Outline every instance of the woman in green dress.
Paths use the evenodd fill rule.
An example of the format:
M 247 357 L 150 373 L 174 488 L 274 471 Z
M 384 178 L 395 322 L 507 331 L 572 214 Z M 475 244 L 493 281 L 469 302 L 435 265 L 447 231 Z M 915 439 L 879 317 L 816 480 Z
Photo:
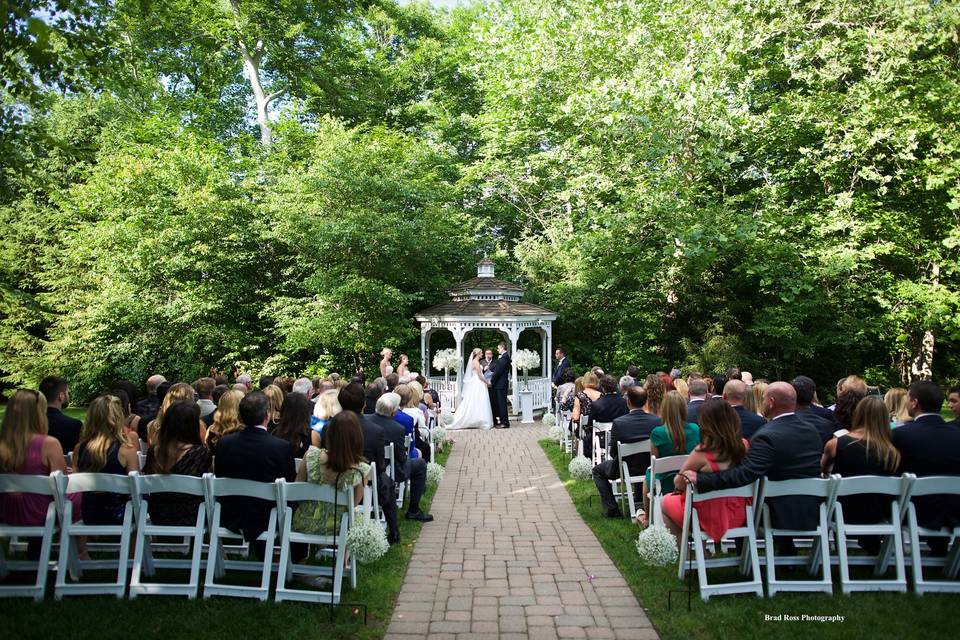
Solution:
M 698 425 L 687 421 L 687 404 L 680 393 L 674 390 L 666 393 L 660 407 L 660 416 L 664 424 L 656 427 L 651 431 L 650 440 L 651 454 L 659 458 L 688 454 L 700 443 L 700 430 Z M 646 513 L 649 509 L 649 498 L 648 489 L 651 485 L 650 471 L 648 468 L 643 485 L 643 509 L 636 516 L 641 526 L 646 526 Z M 661 484 L 661 495 L 672 493 L 674 489 L 673 481 L 676 471 L 656 475 Z

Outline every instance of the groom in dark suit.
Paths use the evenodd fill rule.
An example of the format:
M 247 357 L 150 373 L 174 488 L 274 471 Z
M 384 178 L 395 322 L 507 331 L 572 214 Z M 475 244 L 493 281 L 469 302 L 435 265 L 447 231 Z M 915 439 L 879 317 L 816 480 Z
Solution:
M 507 406 L 507 397 L 509 378 L 512 370 L 510 357 L 505 345 L 502 341 L 497 347 L 499 356 L 492 366 L 492 373 L 490 391 L 491 406 L 496 428 L 510 428 Z

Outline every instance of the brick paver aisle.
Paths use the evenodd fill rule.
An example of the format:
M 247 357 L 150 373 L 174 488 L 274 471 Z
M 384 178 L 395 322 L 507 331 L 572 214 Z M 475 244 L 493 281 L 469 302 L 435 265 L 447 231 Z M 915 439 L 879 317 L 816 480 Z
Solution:
M 386 638 L 392 640 L 431 638 L 624 638 L 652 640 L 658 637 L 623 578 L 581 518 L 537 441 L 547 433 L 543 426 L 515 426 L 508 430 L 454 432 L 456 440 L 443 480 L 430 509 L 436 520 L 423 527 Z

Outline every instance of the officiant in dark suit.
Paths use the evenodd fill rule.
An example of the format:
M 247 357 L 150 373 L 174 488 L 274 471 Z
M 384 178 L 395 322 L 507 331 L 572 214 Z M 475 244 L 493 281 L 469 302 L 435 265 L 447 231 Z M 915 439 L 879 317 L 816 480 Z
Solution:
M 552 382 L 553 387 L 558 387 L 561 383 L 561 379 L 564 371 L 570 368 L 570 364 L 567 358 L 563 347 L 558 346 L 555 351 L 555 358 L 557 362 L 556 368 L 553 373 Z
M 509 379 L 512 371 L 511 360 L 505 344 L 501 342 L 497 347 L 499 356 L 492 366 L 492 373 L 490 391 L 491 406 L 494 419 L 495 428 L 510 428 L 507 406 L 507 398 Z

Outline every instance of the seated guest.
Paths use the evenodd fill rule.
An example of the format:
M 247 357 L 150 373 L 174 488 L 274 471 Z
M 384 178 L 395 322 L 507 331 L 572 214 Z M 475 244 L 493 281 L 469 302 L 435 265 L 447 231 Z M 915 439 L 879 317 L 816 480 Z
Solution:
M 294 450 L 296 458 L 303 458 L 306 452 L 311 445 L 311 434 L 310 423 L 313 406 L 309 399 L 304 394 L 292 392 L 287 394 L 283 404 L 283 412 L 278 425 L 271 434 L 290 443 Z
M 73 454 L 74 464 L 77 471 L 126 475 L 131 471 L 139 471 L 138 447 L 129 442 L 125 433 L 125 420 L 119 400 L 115 396 L 103 395 L 93 400 L 89 406 L 81 439 Z M 120 494 L 89 492 L 84 495 L 82 502 L 82 519 L 85 524 L 100 525 L 121 525 L 128 496 Z
M 274 384 L 275 377 L 268 375 L 260 375 L 258 386 L 259 390 L 263 391 L 270 385 Z
M 365 400 L 364 415 L 371 415 L 375 413 L 376 405 L 379 398 L 383 393 L 379 384 L 373 382 L 366 385 L 365 392 Z
M 832 438 L 825 446 L 821 464 L 823 475 L 837 473 L 844 477 L 875 475 L 885 476 L 899 475 L 900 454 L 893 445 L 888 413 L 884 401 L 876 396 L 868 396 L 860 401 L 853 414 L 851 428 L 847 434 Z M 870 524 L 889 520 L 892 497 L 879 494 L 863 494 L 839 497 L 845 522 L 853 524 Z M 880 551 L 881 539 L 877 536 L 866 536 L 859 539 L 860 546 L 874 554 Z
M 211 398 L 212 402 L 219 407 L 220 400 L 225 393 L 231 390 L 231 387 L 227 385 L 216 385 L 211 393 Z M 213 424 L 216 410 L 203 419 L 208 428 Z
M 244 385 L 245 389 L 245 394 L 253 390 L 252 377 L 250 374 L 241 374 L 236 377 L 236 383 Z
M 653 429 L 663 423 L 659 417 L 647 413 L 642 409 L 646 402 L 646 393 L 641 387 L 633 386 L 626 389 L 626 404 L 629 412 L 614 419 L 610 435 L 611 458 L 600 463 L 593 470 L 593 478 L 598 490 L 607 517 L 618 518 L 622 516 L 609 481 L 619 479 L 621 475 L 621 462 L 619 458 L 618 447 L 619 443 L 633 443 L 649 439 Z M 640 476 L 649 465 L 649 454 L 635 454 L 627 462 L 631 476 Z
M 330 420 L 325 431 L 325 448 L 310 447 L 296 476 L 296 481 L 335 486 L 341 490 L 353 489 L 353 505 L 339 505 L 335 512 L 333 504 L 322 502 L 301 502 L 294 514 L 292 525 L 293 529 L 300 532 L 319 534 L 331 534 L 338 530 L 341 513 L 362 503 L 365 485 L 369 477 L 370 467 L 363 455 L 363 437 L 358 416 L 352 411 L 342 411 Z
M 686 382 L 683 378 L 678 378 L 673 381 L 675 391 L 679 392 L 686 402 L 689 398 L 689 388 Z
M 313 394 L 313 383 L 308 377 L 301 377 L 296 379 L 293 383 L 291 390 L 292 393 L 297 393 L 307 398 L 308 400 L 312 398 Z
M 750 388 L 750 392 L 744 405 L 747 410 L 759 415 L 763 415 L 763 397 L 768 385 L 767 381 L 763 379 L 758 379 Z
M 651 414 L 660 415 L 660 407 L 665 395 L 666 391 L 661 378 L 654 374 L 648 374 L 642 387 L 647 391 L 647 402 L 644 408 L 646 412 Z
M 48 434 L 59 441 L 64 452 L 73 451 L 79 441 L 83 425 L 81 421 L 66 415 L 62 411 L 70 402 L 70 389 L 66 379 L 58 376 L 48 376 L 42 380 L 39 386 L 39 392 L 46 398 L 46 416 L 48 427 Z
M 158 393 L 159 385 L 166 383 L 166 379 L 162 375 L 156 374 L 149 377 L 146 382 L 147 396 L 138 402 L 136 406 L 136 412 L 141 418 L 140 424 L 145 428 L 150 422 L 154 420 L 160 408 L 162 399 Z M 146 441 L 146 434 L 145 432 L 140 437 Z
M 272 433 L 279 425 L 281 419 L 285 397 L 285 393 L 279 385 L 272 384 L 263 389 L 263 393 L 267 396 L 270 407 L 271 421 L 267 426 L 268 432 Z
M 417 380 L 421 385 L 425 394 L 424 401 L 430 409 L 437 410 L 441 408 L 440 397 L 438 392 L 430 386 L 429 379 L 421 375 L 417 377 Z
M 409 480 L 411 484 L 410 489 L 410 501 L 406 518 L 426 522 L 432 521 L 433 517 L 422 512 L 420 508 L 420 501 L 426 490 L 426 462 L 421 458 L 409 458 L 404 446 L 406 435 L 406 429 L 394 419 L 399 410 L 400 398 L 396 393 L 387 393 L 378 398 L 376 414 L 363 418 L 381 427 L 383 431 L 385 444 L 392 444 L 395 457 L 395 485 Z
M 269 401 L 262 391 L 252 391 L 241 400 L 239 408 L 240 419 L 245 428 L 221 438 L 217 446 L 214 468 L 217 477 L 251 480 L 259 482 L 273 482 L 279 477 L 291 482 L 295 480 L 296 474 L 293 449 L 290 443 L 270 435 L 265 427 L 270 421 Z M 254 541 L 268 527 L 270 510 L 276 505 L 274 501 L 243 497 L 226 497 L 221 500 L 221 524 L 230 530 L 242 532 L 244 539 L 249 542 Z M 264 544 L 255 542 L 252 546 L 260 558 L 263 558 Z
M 340 405 L 337 399 L 338 391 L 334 389 L 328 389 L 317 396 L 310 425 L 312 431 L 311 438 L 312 445 L 316 447 L 321 447 L 323 430 L 330 419 L 331 419 L 342 410 Z
M 388 389 L 387 379 L 381 376 L 374 379 L 374 383 L 378 385 L 382 393 L 387 393 Z
M 715 473 L 738 465 L 745 456 L 749 445 L 747 440 L 742 435 L 742 425 L 736 407 L 713 397 L 702 405 L 700 415 L 700 432 L 701 442 L 691 453 L 679 473 L 690 470 L 703 474 Z M 746 520 L 746 506 L 751 500 L 747 498 L 730 497 L 710 499 L 699 503 L 696 507 L 701 529 L 715 541 L 719 541 L 729 529 L 745 526 Z M 686 494 L 677 492 L 663 496 L 662 507 L 665 524 L 679 539 L 683 523 Z M 732 379 L 724 387 L 725 399 L 730 390 L 730 386 L 736 384 L 743 385 L 742 380 Z
M 48 475 L 54 471 L 67 472 L 64 456 L 59 440 L 47 434 L 46 405 L 45 395 L 36 391 L 21 389 L 16 391 L 7 403 L 0 430 L 0 473 L 31 475 Z M 54 497 L 25 493 L 1 493 L 0 498 L 0 522 L 16 526 L 43 526 L 46 520 L 48 506 Z M 39 538 L 28 538 L 28 559 L 35 560 L 39 558 L 41 547 Z M 74 519 L 81 517 L 80 495 L 68 496 L 74 504 Z M 83 559 L 88 559 L 84 546 L 81 551 Z
M 949 390 L 947 402 L 951 412 L 954 417 L 953 424 L 960 426 L 960 386 L 955 386 Z
M 627 389 L 635 386 L 635 380 L 628 376 L 622 376 L 617 383 L 617 388 L 618 392 L 622 395 L 626 393 Z
M 201 410 L 197 403 L 183 401 L 172 404 L 167 410 L 164 421 L 164 428 L 158 433 L 158 442 L 149 449 L 144 467 L 144 474 L 163 474 L 186 475 L 200 477 L 211 469 L 212 457 L 210 451 L 201 441 L 196 426 Z M 148 510 L 151 519 L 155 524 L 191 526 L 195 524 L 199 507 L 204 497 L 164 492 L 149 495 Z
M 857 389 L 850 389 L 842 393 L 837 399 L 833 412 L 836 420 L 840 428 L 850 430 L 852 426 L 853 413 L 862 399 L 866 397 L 866 393 Z
M 734 409 L 738 416 L 742 431 L 742 437 L 749 441 L 757 431 L 763 427 L 766 423 L 765 419 L 757 414 L 747 411 L 743 405 L 748 392 L 744 383 L 740 380 L 736 379 L 732 379 L 724 385 L 723 399 Z
M 593 401 L 591 409 L 592 423 L 612 423 L 616 418 L 625 415 L 629 412 L 626 402 L 618 389 L 616 379 L 609 375 L 605 375 L 600 378 L 599 383 L 601 395 Z M 592 456 L 592 437 L 590 443 L 584 442 L 584 455 L 588 457 Z M 603 448 L 606 444 L 606 434 L 601 434 L 600 444 Z
M 704 403 L 708 396 L 708 387 L 702 378 L 696 378 L 691 380 L 688 385 L 687 420 L 695 424 L 699 424 L 698 418 L 700 407 Z
M 940 413 L 943 402 L 943 391 L 931 381 L 917 381 L 908 388 L 909 411 L 913 421 L 894 430 L 892 434 L 893 443 L 901 455 L 900 472 L 913 473 L 919 477 L 945 475 L 950 476 L 960 475 L 960 431 L 955 424 L 944 421 Z M 914 501 L 920 526 L 935 529 L 960 526 L 960 497 L 943 495 L 916 497 Z M 947 538 L 931 538 L 926 541 L 935 554 L 943 556 L 946 552 Z
M 193 387 L 186 383 L 181 382 L 171 385 L 164 394 L 161 388 L 162 399 L 160 407 L 155 419 L 148 424 L 147 429 L 147 441 L 151 444 L 155 444 L 157 432 L 162 426 L 163 419 L 166 409 L 172 404 L 181 401 L 195 402 L 195 393 Z
M 824 445 L 834 437 L 834 432 L 843 427 L 838 423 L 836 414 L 828 409 L 818 406 L 813 402 L 816 398 L 816 387 L 814 381 L 806 376 L 796 376 L 791 383 L 794 388 L 797 398 L 796 413 L 809 422 L 816 428 Z
M 407 414 L 414 420 L 415 426 L 415 431 L 417 435 L 418 448 L 420 448 L 424 458 L 428 461 L 430 460 L 429 433 L 427 426 L 425 417 L 419 407 L 419 398 L 413 386 L 405 383 L 397 386 L 395 392 L 402 398 L 401 412 Z
M 127 392 L 123 389 L 111 389 L 107 394 L 117 397 L 120 402 L 124 417 L 125 431 L 131 443 L 136 442 L 139 446 L 139 429 L 140 417 L 131 413 L 131 406 Z
M 423 416 L 425 432 L 424 437 L 429 437 L 429 421 L 430 417 L 429 410 L 425 402 L 425 398 L 426 394 L 423 389 L 422 385 L 415 379 L 412 379 L 408 384 L 412 391 L 417 401 L 417 408 L 419 409 Z
M 212 455 L 216 455 L 216 447 L 220 439 L 243 428 L 239 415 L 239 405 L 246 393 L 238 390 L 229 390 L 220 396 L 217 410 L 214 415 L 213 423 L 207 433 L 205 442 Z
M 686 418 L 686 402 L 678 392 L 670 391 L 665 395 L 661 408 L 661 418 L 664 424 L 656 427 L 650 432 L 650 453 L 658 458 L 688 454 L 700 443 L 700 430 L 698 424 L 690 423 Z M 643 511 L 638 515 L 641 525 L 645 525 L 645 515 L 649 508 L 649 489 L 653 480 L 648 469 L 645 478 L 643 487 Z M 660 482 L 663 496 L 674 491 L 672 472 L 657 475 Z
M 214 379 L 209 377 L 202 377 L 195 381 L 193 384 L 197 399 L 197 403 L 200 409 L 200 418 L 206 423 L 208 418 L 216 409 L 216 405 L 212 397 L 213 391 L 216 385 Z
M 814 426 L 796 415 L 796 390 L 787 382 L 774 382 L 766 388 L 763 401 L 764 414 L 769 423 L 750 440 L 750 448 L 740 464 L 721 471 L 700 475 L 696 470 L 686 470 L 676 477 L 677 488 L 683 491 L 689 481 L 699 493 L 747 485 L 765 476 L 772 480 L 820 477 L 822 446 L 821 438 Z M 775 528 L 805 530 L 814 528 L 819 520 L 819 497 L 788 496 L 780 498 L 771 498 L 766 501 L 771 510 L 772 523 Z M 788 555 L 793 555 L 792 541 L 780 542 L 781 550 Z
M 574 374 L 572 368 L 566 368 L 561 374 L 559 378 L 559 384 L 557 387 L 557 401 L 559 405 L 560 411 L 571 411 L 573 403 L 573 396 L 576 387 Z
M 429 445 L 425 442 L 421 440 L 419 429 L 416 428 L 416 421 L 414 417 L 402 410 L 405 405 L 409 403 L 411 391 L 407 385 L 398 385 L 394 392 L 400 397 L 400 410 L 393 418 L 405 428 L 406 435 L 411 436 L 411 444 L 410 451 L 408 455 L 412 458 L 422 458 L 428 463 L 430 459 L 430 452 Z
M 395 373 L 391 373 L 387 375 L 386 374 L 385 379 L 387 383 L 387 391 L 394 391 L 396 387 L 400 384 L 400 376 Z
M 580 428 L 580 432 L 583 445 L 583 455 L 591 458 L 592 442 L 592 403 L 600 398 L 599 377 L 591 371 L 583 375 L 581 383 L 583 390 L 575 395 L 572 411 L 572 420 L 574 425 L 581 425 L 583 416 L 587 418 L 586 425 Z
M 909 413 L 909 401 L 907 389 L 898 387 L 895 387 L 888 390 L 883 399 L 884 403 L 889 415 L 891 428 L 895 428 L 903 425 L 913 420 Z

